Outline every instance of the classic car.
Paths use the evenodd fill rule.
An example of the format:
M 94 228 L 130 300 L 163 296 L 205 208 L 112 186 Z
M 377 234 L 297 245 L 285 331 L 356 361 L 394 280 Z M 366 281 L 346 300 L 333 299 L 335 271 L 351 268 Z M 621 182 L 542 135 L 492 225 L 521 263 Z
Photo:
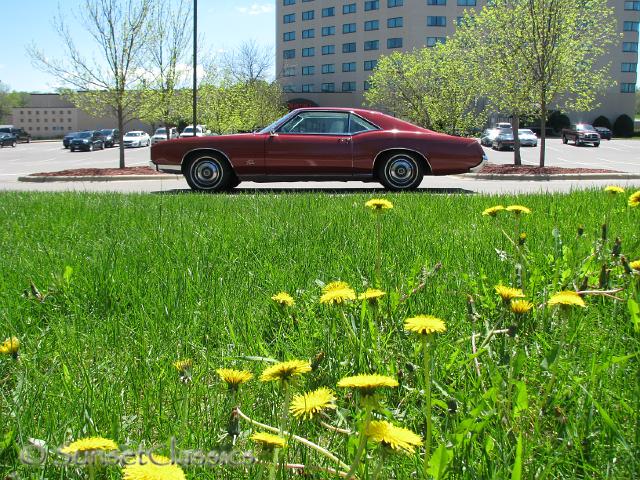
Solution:
M 0 132 L 0 147 L 8 146 L 15 147 L 17 142 L 17 140 L 16 136 L 10 133 Z
M 425 175 L 443 175 L 464 173 L 478 170 L 487 159 L 477 139 L 456 137 L 431 131 L 379 112 L 359 109 L 314 107 L 294 110 L 260 131 L 243 134 L 182 138 L 154 144 L 151 148 L 151 167 L 159 171 L 183 174 L 192 189 L 202 191 L 220 191 L 235 187 L 242 181 L 266 182 L 283 181 L 356 180 L 381 183 L 389 190 L 411 190 L 417 188 Z

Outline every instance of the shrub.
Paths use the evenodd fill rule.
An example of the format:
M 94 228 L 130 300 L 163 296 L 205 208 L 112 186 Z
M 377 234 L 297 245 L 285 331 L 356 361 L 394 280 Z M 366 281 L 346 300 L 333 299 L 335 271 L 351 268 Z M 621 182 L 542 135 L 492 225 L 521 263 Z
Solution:
M 621 137 L 632 137 L 634 133 L 634 122 L 627 114 L 623 114 L 618 116 L 614 123 L 613 128 L 613 135 Z
M 552 129 L 555 134 L 557 134 L 564 128 L 569 128 L 571 123 L 569 117 L 559 111 L 553 111 L 549 116 L 547 124 Z
M 610 120 L 606 117 L 602 115 L 596 118 L 593 122 L 593 126 L 598 127 L 603 127 L 607 128 L 611 130 L 612 126 Z

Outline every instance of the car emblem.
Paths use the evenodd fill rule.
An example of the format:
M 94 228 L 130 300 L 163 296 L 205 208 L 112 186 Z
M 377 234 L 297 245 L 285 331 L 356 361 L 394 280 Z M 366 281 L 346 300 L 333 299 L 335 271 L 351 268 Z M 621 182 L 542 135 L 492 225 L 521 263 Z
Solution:
M 255 160 L 249 159 L 251 160 L 247 160 L 246 164 L 247 166 L 251 166 L 255 165 Z

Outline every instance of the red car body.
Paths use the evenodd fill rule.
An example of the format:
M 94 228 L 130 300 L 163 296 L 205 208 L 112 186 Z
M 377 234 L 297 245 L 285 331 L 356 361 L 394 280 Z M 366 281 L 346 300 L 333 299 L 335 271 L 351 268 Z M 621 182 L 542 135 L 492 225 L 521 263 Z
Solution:
M 424 175 L 443 175 L 464 173 L 478 169 L 487 159 L 477 140 L 451 136 L 428 130 L 379 112 L 360 109 L 328 108 L 304 108 L 293 111 L 260 132 L 245 134 L 181 138 L 157 143 L 151 147 L 151 166 L 159 171 L 184 174 L 193 190 L 215 191 L 233 188 L 242 181 L 267 182 L 283 181 L 352 180 L 380 182 L 390 190 L 410 190 L 418 187 Z

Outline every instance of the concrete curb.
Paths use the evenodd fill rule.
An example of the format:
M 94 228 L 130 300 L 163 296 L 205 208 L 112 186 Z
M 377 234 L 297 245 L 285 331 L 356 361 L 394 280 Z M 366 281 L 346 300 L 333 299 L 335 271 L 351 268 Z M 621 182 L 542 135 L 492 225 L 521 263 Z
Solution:
M 598 173 L 566 174 L 540 175 L 501 174 L 491 174 L 471 173 L 460 175 L 464 177 L 481 180 L 507 180 L 530 181 L 574 180 L 629 180 L 640 179 L 640 174 L 632 173 Z
M 126 175 L 104 176 L 26 176 L 18 177 L 19 182 L 43 183 L 58 182 L 98 182 L 119 181 L 142 180 L 179 180 L 183 178 L 183 175 L 160 174 L 158 175 Z

